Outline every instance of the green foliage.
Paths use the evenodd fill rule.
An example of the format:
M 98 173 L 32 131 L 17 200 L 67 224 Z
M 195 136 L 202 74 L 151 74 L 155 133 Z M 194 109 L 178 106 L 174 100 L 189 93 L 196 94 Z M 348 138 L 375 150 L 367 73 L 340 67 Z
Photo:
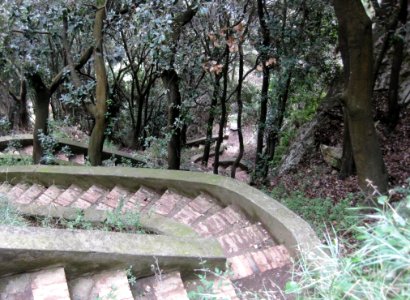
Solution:
M 6 166 L 25 165 L 31 165 L 33 164 L 31 156 L 24 156 L 9 154 L 2 154 L 4 155 L 0 155 L 0 166 Z
M 9 121 L 6 117 L 0 117 L 0 136 L 7 135 L 9 134 L 11 129 L 11 125 Z
M 40 161 L 44 164 L 55 164 L 55 158 L 54 154 L 56 149 L 58 145 L 58 143 L 56 139 L 53 135 L 49 134 L 48 135 L 43 133 L 44 132 L 39 132 L 39 135 L 38 133 L 40 143 L 43 150 L 43 156 Z
M 10 205 L 8 200 L 5 195 L 1 194 L 0 195 L 0 225 L 15 226 L 28 226 L 27 222 L 18 212 L 12 205 Z
M 333 226 L 338 232 L 340 231 L 344 232 L 348 230 L 356 223 L 357 219 L 356 213 L 350 209 L 353 195 L 345 199 L 335 202 L 331 199 L 311 198 L 306 197 L 303 192 L 295 191 L 288 194 L 278 188 L 271 191 L 271 196 L 286 205 L 286 206 L 312 225 L 316 232 L 320 234 L 329 226 Z
M 374 208 L 371 215 L 368 208 L 364 210 L 366 214 L 362 216 L 361 222 L 352 229 L 358 235 L 359 243 L 358 247 L 344 256 L 341 250 L 341 243 L 347 244 L 346 242 L 327 235 L 327 244 L 321 249 L 322 255 L 314 257 L 307 253 L 303 253 L 294 273 L 294 281 L 287 283 L 287 292 L 295 295 L 300 299 L 410 299 L 410 292 L 410 188 L 406 189 L 403 201 L 395 207 L 387 202 L 386 196 L 379 198 L 379 203 L 383 203 L 383 208 Z

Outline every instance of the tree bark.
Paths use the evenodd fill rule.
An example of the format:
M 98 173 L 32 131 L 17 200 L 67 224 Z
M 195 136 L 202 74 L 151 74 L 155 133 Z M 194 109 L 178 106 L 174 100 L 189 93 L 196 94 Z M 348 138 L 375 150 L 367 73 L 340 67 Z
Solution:
M 263 78 L 262 82 L 261 95 L 261 102 L 259 118 L 258 124 L 257 141 L 256 152 L 255 165 L 255 169 L 252 176 L 252 183 L 254 184 L 259 176 L 260 172 L 263 167 L 265 158 L 263 156 L 264 139 L 266 126 L 267 113 L 268 99 L 270 76 L 270 72 L 269 68 L 266 64 L 268 57 L 268 53 L 263 53 L 262 58 Z M 266 8 L 266 3 L 262 0 L 257 0 L 257 6 L 258 16 L 262 38 L 262 44 L 265 50 L 270 46 L 270 36 L 269 29 L 267 25 L 264 12 Z
M 180 125 L 175 123 L 179 118 L 180 115 L 181 97 L 179 89 L 179 77 L 175 70 L 172 69 L 170 70 L 163 71 L 162 76 L 163 83 L 168 95 L 168 133 L 170 133 L 170 139 L 168 143 L 168 169 L 175 170 L 180 170 L 181 154 L 181 130 Z
M 276 112 L 272 123 L 269 129 L 266 150 L 263 156 L 264 158 L 262 168 L 262 178 L 264 181 L 267 177 L 269 172 L 269 163 L 273 160 L 275 153 L 276 147 L 279 142 L 280 132 L 281 126 L 282 128 L 285 113 L 287 104 L 289 98 L 291 81 L 292 81 L 292 71 L 289 71 L 286 80 L 285 85 L 279 96 L 278 103 L 278 107 Z
M 50 90 L 46 87 L 39 74 L 35 73 L 28 76 L 28 79 L 34 91 L 34 108 L 35 118 L 33 140 L 33 163 L 36 164 L 40 163 L 44 153 L 42 145 L 40 139 L 41 134 L 47 135 L 48 131 L 47 123 L 49 114 L 49 106 L 51 95 Z
M 399 93 L 400 73 L 404 56 L 404 43 L 405 35 L 404 28 L 399 30 L 399 34 L 396 35 L 393 40 L 393 56 L 391 72 L 390 76 L 389 89 L 388 111 L 388 115 L 387 120 L 389 130 L 393 131 L 397 124 L 399 120 L 400 109 L 399 102 Z M 399 20 L 403 27 L 407 20 L 407 13 L 408 0 L 402 0 L 399 14 Z
M 210 110 L 207 124 L 206 139 L 204 148 L 204 152 L 202 160 L 202 165 L 207 166 L 208 164 L 210 153 L 212 142 L 213 130 L 213 126 L 215 118 L 220 90 L 220 81 L 222 77 L 221 74 L 215 74 L 214 90 L 213 91 L 211 102 L 211 106 Z
M 244 154 L 244 145 L 242 129 L 242 116 L 243 106 L 242 95 L 242 91 L 244 72 L 244 56 L 242 42 L 240 42 L 238 46 L 239 60 L 239 72 L 238 77 L 237 100 L 238 111 L 237 116 L 237 122 L 239 147 L 239 151 L 238 155 L 233 164 L 231 168 L 231 178 L 235 178 L 236 174 L 236 170 Z
M 106 123 L 107 102 L 108 98 L 108 82 L 103 50 L 103 31 L 104 21 L 106 17 L 106 1 L 97 0 L 98 9 L 97 9 L 93 33 L 95 43 L 94 52 L 93 51 L 96 79 L 96 93 L 94 115 L 95 123 L 90 138 L 88 150 L 88 157 L 92 166 L 97 166 L 102 164 L 102 153 L 105 135 Z
M 371 102 L 373 82 L 373 53 L 372 24 L 361 2 L 356 0 L 334 0 L 335 11 L 339 22 L 339 26 L 346 30 L 345 35 L 347 38 L 347 48 L 349 59 L 349 78 L 344 98 L 346 109 L 354 159 L 356 164 L 360 187 L 364 190 L 369 191 L 367 180 L 369 180 L 378 187 L 379 191 L 383 193 L 387 191 L 387 174 L 376 132 L 373 123 Z
M 226 45 L 225 52 L 225 61 L 223 69 L 223 88 L 221 97 L 220 101 L 221 109 L 221 115 L 219 125 L 219 131 L 215 149 L 215 155 L 213 171 L 214 174 L 218 174 L 220 150 L 223 141 L 224 131 L 225 126 L 227 117 L 227 109 L 226 105 L 227 95 L 228 82 L 229 78 L 228 74 L 229 68 L 229 47 L 230 46 Z

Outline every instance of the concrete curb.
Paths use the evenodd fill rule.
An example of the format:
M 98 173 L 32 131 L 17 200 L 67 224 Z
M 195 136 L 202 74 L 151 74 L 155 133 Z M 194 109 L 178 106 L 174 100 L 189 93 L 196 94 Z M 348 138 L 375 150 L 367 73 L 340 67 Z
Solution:
M 163 191 L 169 188 L 174 189 L 187 196 L 196 196 L 201 192 L 207 193 L 227 205 L 235 204 L 242 208 L 249 217 L 262 222 L 278 244 L 283 244 L 288 249 L 292 256 L 297 256 L 300 250 L 306 253 L 314 252 L 318 255 L 317 247 L 322 244 L 309 224 L 283 205 L 258 190 L 238 181 L 225 177 L 201 173 L 191 172 L 162 170 L 127 168 L 79 167 L 45 166 L 16 166 L 14 167 L 0 167 L 0 180 L 14 183 L 25 181 L 32 183 L 38 183 L 48 186 L 52 184 L 67 186 L 74 183 L 83 188 L 87 188 L 94 184 L 100 185 L 107 188 L 112 188 L 117 184 L 132 190 L 136 190 L 143 185 L 156 190 Z

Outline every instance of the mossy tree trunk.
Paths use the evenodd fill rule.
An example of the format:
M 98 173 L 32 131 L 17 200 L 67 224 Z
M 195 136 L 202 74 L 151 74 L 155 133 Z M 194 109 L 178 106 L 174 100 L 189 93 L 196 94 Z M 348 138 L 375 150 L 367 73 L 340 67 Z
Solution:
M 349 77 L 345 93 L 343 98 L 345 103 L 348 122 L 350 139 L 352 146 L 354 159 L 357 169 L 360 187 L 364 190 L 368 190 L 368 180 L 378 187 L 380 192 L 387 192 L 387 174 L 373 121 L 371 104 L 373 81 L 373 51 L 372 24 L 361 2 L 356 0 L 334 0 L 335 11 L 341 28 L 341 34 L 345 35 L 347 43 L 347 48 L 341 51 L 348 51 L 348 59 Z

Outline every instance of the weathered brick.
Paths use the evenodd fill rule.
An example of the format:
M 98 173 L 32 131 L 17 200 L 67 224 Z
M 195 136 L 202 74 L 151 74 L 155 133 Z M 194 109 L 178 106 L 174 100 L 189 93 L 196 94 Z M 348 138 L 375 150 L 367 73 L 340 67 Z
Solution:
M 45 187 L 35 184 L 34 184 L 29 188 L 15 201 L 21 204 L 28 204 L 30 203 L 40 196 L 46 189 Z
M 59 195 L 61 195 L 63 192 L 64 191 L 57 186 L 56 185 L 52 185 L 36 199 L 35 204 L 40 205 L 48 205 L 57 199 Z
M 93 185 L 84 193 L 82 194 L 76 202 L 78 201 L 80 202 L 85 201 L 91 204 L 96 204 L 100 199 L 101 201 L 106 194 L 108 192 L 104 189 L 95 185 Z
M 3 182 L 0 187 L 0 193 L 5 194 L 6 194 L 10 191 L 13 186 L 10 184 L 6 182 Z
M 204 214 L 211 208 L 216 205 L 214 200 L 208 195 L 202 193 L 193 200 L 188 205 L 196 211 L 202 214 Z
M 167 190 L 161 197 L 161 198 L 156 201 L 152 208 L 153 211 L 161 215 L 172 215 L 172 212 L 182 208 L 184 206 L 189 202 L 190 202 L 190 199 L 183 196 L 179 194 L 169 190 Z
M 76 164 L 84 165 L 85 163 L 85 158 L 83 154 L 78 154 L 80 155 L 74 155 L 71 159 L 70 157 L 70 161 Z
M 7 194 L 8 199 L 12 202 L 15 202 L 29 187 L 29 185 L 23 183 L 19 183 L 10 189 Z
M 137 280 L 136 284 L 134 288 L 137 295 L 136 299 L 143 300 L 150 300 L 175 299 L 188 300 L 187 292 L 186 291 L 179 272 L 175 272 L 167 274 L 161 274 L 161 276 L 153 276 Z
M 134 299 L 132 295 L 126 274 L 124 271 L 108 271 L 96 275 L 75 279 L 70 286 L 70 291 L 72 296 L 72 300 L 104 299 L 128 300 L 132 300 Z
M 71 185 L 70 187 L 61 194 L 58 197 L 54 202 L 55 203 L 62 206 L 68 206 L 80 197 L 80 196 L 83 192 L 83 190 L 77 186 L 75 185 Z
M 142 186 L 138 191 L 131 196 L 128 200 L 127 208 L 132 209 L 143 210 L 146 208 L 150 207 L 150 205 L 160 198 L 160 194 L 159 194 L 151 189 L 146 187 Z
M 77 199 L 75 202 L 70 205 L 71 207 L 75 208 L 82 209 L 82 210 L 90 208 L 92 205 L 91 203 L 81 199 Z
M 102 203 L 112 208 L 117 208 L 119 205 L 122 200 L 122 205 L 126 206 L 125 205 L 127 201 L 127 197 L 129 196 L 129 192 L 123 188 L 118 186 L 115 186 L 105 197 L 101 203 Z
M 65 273 L 63 268 L 58 268 L 58 269 L 43 271 L 38 272 L 32 275 L 32 280 L 31 285 L 33 297 L 34 300 L 70 300 L 70 297 L 66 280 Z
M 227 261 L 232 270 L 231 280 L 236 280 L 244 278 L 250 276 L 255 273 L 255 266 L 254 262 L 249 259 L 246 255 L 239 255 L 241 256 L 236 256 L 228 258 Z
M 274 243 L 266 231 L 261 227 L 255 224 L 251 226 L 245 227 L 226 234 L 221 236 L 217 238 L 221 245 L 227 255 L 230 255 L 242 250 L 250 249 L 251 250 L 257 249 L 263 243 L 268 241 L 272 244 Z
M 196 231 L 204 236 L 218 235 L 219 234 L 226 230 L 231 230 L 235 228 L 234 224 L 238 226 L 235 227 L 245 226 L 248 222 L 243 216 L 243 215 L 237 212 L 236 209 L 231 206 L 229 206 L 219 211 L 215 214 L 209 217 L 203 221 L 195 225 L 194 228 Z
M 191 206 L 187 205 L 184 208 L 174 215 L 174 219 L 184 224 L 189 225 L 193 224 L 198 218 L 202 216 L 202 214 L 194 210 Z

